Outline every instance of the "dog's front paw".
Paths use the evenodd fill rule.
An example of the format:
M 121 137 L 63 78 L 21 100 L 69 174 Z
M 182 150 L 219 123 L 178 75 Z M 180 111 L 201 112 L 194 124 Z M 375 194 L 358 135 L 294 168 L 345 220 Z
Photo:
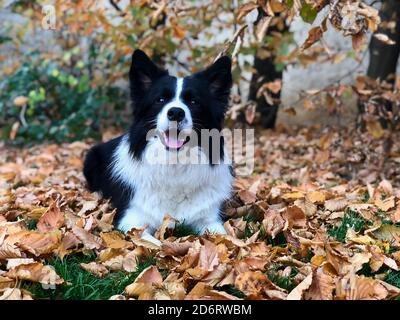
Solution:
M 226 234 L 226 232 L 222 223 L 217 222 L 206 226 L 201 230 L 202 235 L 203 234 L 207 231 L 213 234 Z

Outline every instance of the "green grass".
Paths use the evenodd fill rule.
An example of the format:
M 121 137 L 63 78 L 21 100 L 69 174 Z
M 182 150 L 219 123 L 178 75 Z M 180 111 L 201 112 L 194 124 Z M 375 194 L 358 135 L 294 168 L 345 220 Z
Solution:
M 38 220 L 35 220 L 34 219 L 26 221 L 26 225 L 28 229 L 29 230 L 33 230 L 37 229 L 37 226 Z
M 348 229 L 352 228 L 355 232 L 359 232 L 365 229 L 369 223 L 369 222 L 362 218 L 358 216 L 356 212 L 349 210 L 348 212 L 344 214 L 341 224 L 337 227 L 331 228 L 333 229 L 328 230 L 328 234 L 334 238 L 341 242 L 345 242 L 346 236 Z
M 364 263 L 362 267 L 357 273 L 359 275 L 363 275 L 367 277 L 371 277 L 373 278 L 376 273 L 379 273 L 380 270 L 377 271 L 377 272 L 373 272 L 371 268 L 369 263 Z
M 364 203 L 367 203 L 370 199 L 369 193 L 367 192 L 366 191 L 363 195 L 362 200 Z
M 279 276 L 278 273 L 278 267 L 274 265 L 267 273 L 268 278 L 275 284 L 281 288 L 285 289 L 289 292 L 293 290 L 297 285 L 293 280 L 292 278 L 297 275 L 298 271 L 295 267 L 292 267 L 290 275 L 286 277 Z
M 95 260 L 95 255 L 93 254 L 86 256 L 81 254 L 65 257 L 63 261 L 58 257 L 54 257 L 47 261 L 47 264 L 53 266 L 58 274 L 66 281 L 66 284 L 59 285 L 54 289 L 44 289 L 40 283 L 25 283 L 24 288 L 31 292 L 35 299 L 53 299 L 76 300 L 92 300 L 107 299 L 114 295 L 123 293 L 126 286 L 132 283 L 140 273 L 149 266 L 155 264 L 155 259 L 150 259 L 140 264 L 134 273 L 127 273 L 122 271 L 110 273 L 103 278 L 99 278 L 81 268 L 80 263 L 88 263 Z
M 220 290 L 225 292 L 236 297 L 241 298 L 245 298 L 246 296 L 243 292 L 232 285 L 225 285 L 219 288 Z
M 267 243 L 272 245 L 273 246 L 285 247 L 287 245 L 287 241 L 285 236 L 283 232 L 279 232 L 273 239 L 271 236 L 268 236 L 266 237 Z
M 200 231 L 187 224 L 184 223 L 186 222 L 177 222 L 173 231 L 173 236 L 178 237 L 178 238 L 187 236 L 192 235 L 198 236 L 200 235 Z
M 258 231 L 258 228 L 253 228 L 252 226 L 256 227 L 256 225 L 258 221 L 257 217 L 251 214 L 247 214 L 244 218 L 243 216 L 243 220 L 246 221 L 246 225 L 243 238 L 246 239 L 250 238 L 254 233 Z M 260 232 L 260 237 L 261 235 L 261 230 Z
M 399 288 L 400 288 L 400 271 L 398 271 L 390 270 L 384 279 L 384 281 L 390 284 Z

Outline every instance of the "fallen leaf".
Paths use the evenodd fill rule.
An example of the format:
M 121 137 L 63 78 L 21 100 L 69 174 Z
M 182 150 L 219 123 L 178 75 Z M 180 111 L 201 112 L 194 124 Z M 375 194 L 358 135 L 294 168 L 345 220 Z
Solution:
M 3 300 L 33 300 L 31 295 L 25 290 L 22 290 L 18 288 L 7 288 L 4 290 L 0 290 L 1 295 L 0 297 L 0 301 Z
M 313 274 L 311 273 L 300 283 L 288 294 L 287 299 L 288 300 L 302 300 L 305 291 L 310 288 L 311 285 L 313 280 Z
M 91 273 L 100 278 L 101 278 L 108 274 L 109 272 L 107 268 L 104 265 L 96 263 L 97 262 L 91 262 L 89 263 L 82 263 L 80 264 L 83 269 Z
M 386 212 L 391 209 L 395 207 L 395 203 L 394 196 L 387 198 L 383 200 L 379 198 L 378 197 L 375 201 L 375 205 L 381 210 L 385 212 Z
M 134 282 L 125 288 L 125 292 L 130 296 L 138 296 L 140 300 L 147 297 L 146 293 L 151 294 L 152 289 L 156 286 L 161 286 L 163 281 L 161 274 L 159 272 L 155 266 L 150 266 L 141 272 Z
M 51 232 L 45 233 L 34 231 L 21 231 L 13 234 L 9 236 L 6 240 L 7 244 L 15 245 L 21 249 L 30 253 L 36 256 L 39 256 L 51 253 L 59 246 L 61 238 L 61 234 L 59 230 L 56 230 Z
M 100 236 L 103 240 L 106 247 L 116 249 L 126 249 L 133 248 L 133 243 L 125 240 L 123 236 L 120 232 L 116 231 L 112 231 L 112 232 L 105 233 L 101 233 Z
M 333 291 L 335 288 L 335 280 L 333 276 L 329 274 L 325 273 L 323 268 L 319 268 L 313 271 L 312 280 L 311 286 L 307 290 L 304 295 L 304 300 L 333 300 Z
M 289 206 L 283 214 L 283 218 L 287 221 L 288 227 L 290 229 L 294 227 L 305 227 L 307 222 L 306 217 L 303 211 L 299 207 L 295 206 Z
M 100 237 L 96 236 L 81 228 L 74 226 L 72 229 L 73 234 L 80 240 L 87 249 L 99 249 L 102 247 L 103 241 Z
M 64 224 L 64 216 L 61 212 L 58 201 L 54 201 L 50 206 L 46 212 L 41 216 L 37 224 L 37 229 L 41 232 L 46 232 L 61 228 Z
M 23 264 L 19 265 L 5 273 L 5 276 L 13 279 L 17 279 L 26 280 L 34 282 L 38 282 L 45 285 L 56 285 L 61 284 L 64 282 L 62 278 L 59 277 L 52 266 L 46 265 L 46 266 L 38 262 L 27 264 Z
M 274 239 L 278 233 L 279 234 L 283 229 L 285 224 L 285 221 L 282 216 L 278 211 L 272 209 L 268 209 L 266 213 L 264 214 L 264 218 L 262 222 L 262 224 L 267 235 L 271 236 Z
M 340 211 L 345 209 L 348 204 L 348 200 L 346 199 L 341 198 L 339 199 L 332 199 L 325 201 L 325 209 L 329 210 L 330 211 Z

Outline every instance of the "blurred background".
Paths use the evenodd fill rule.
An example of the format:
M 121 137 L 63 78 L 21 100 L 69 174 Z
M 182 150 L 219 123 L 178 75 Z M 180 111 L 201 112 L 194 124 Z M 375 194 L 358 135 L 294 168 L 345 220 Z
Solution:
M 63 142 L 89 138 L 101 139 L 104 132 L 126 128 L 130 121 L 127 75 L 133 50 L 139 48 L 145 51 L 160 65 L 169 69 L 172 74 L 184 76 L 203 68 L 223 53 L 232 56 L 234 63 L 233 72 L 235 85 L 232 92 L 231 107 L 227 115 L 227 126 L 240 126 L 261 128 L 294 130 L 303 126 L 323 127 L 330 126 L 351 128 L 367 131 L 375 138 L 385 137 L 385 130 L 396 131 L 398 123 L 399 94 L 395 82 L 400 35 L 397 22 L 400 9 L 400 2 L 396 0 L 379 1 L 305 0 L 214 1 L 154 0 L 16 1 L 2 0 L 0 5 L 0 133 L 2 140 L 15 145 L 28 145 L 42 141 Z

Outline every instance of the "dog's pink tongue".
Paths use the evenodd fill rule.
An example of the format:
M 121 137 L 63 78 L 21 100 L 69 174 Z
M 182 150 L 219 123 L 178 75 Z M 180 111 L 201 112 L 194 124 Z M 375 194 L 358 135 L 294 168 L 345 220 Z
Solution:
M 166 138 L 166 143 L 169 148 L 173 149 L 177 149 L 183 146 L 184 142 L 184 140 L 181 140 L 174 137 L 169 136 L 167 137 Z

